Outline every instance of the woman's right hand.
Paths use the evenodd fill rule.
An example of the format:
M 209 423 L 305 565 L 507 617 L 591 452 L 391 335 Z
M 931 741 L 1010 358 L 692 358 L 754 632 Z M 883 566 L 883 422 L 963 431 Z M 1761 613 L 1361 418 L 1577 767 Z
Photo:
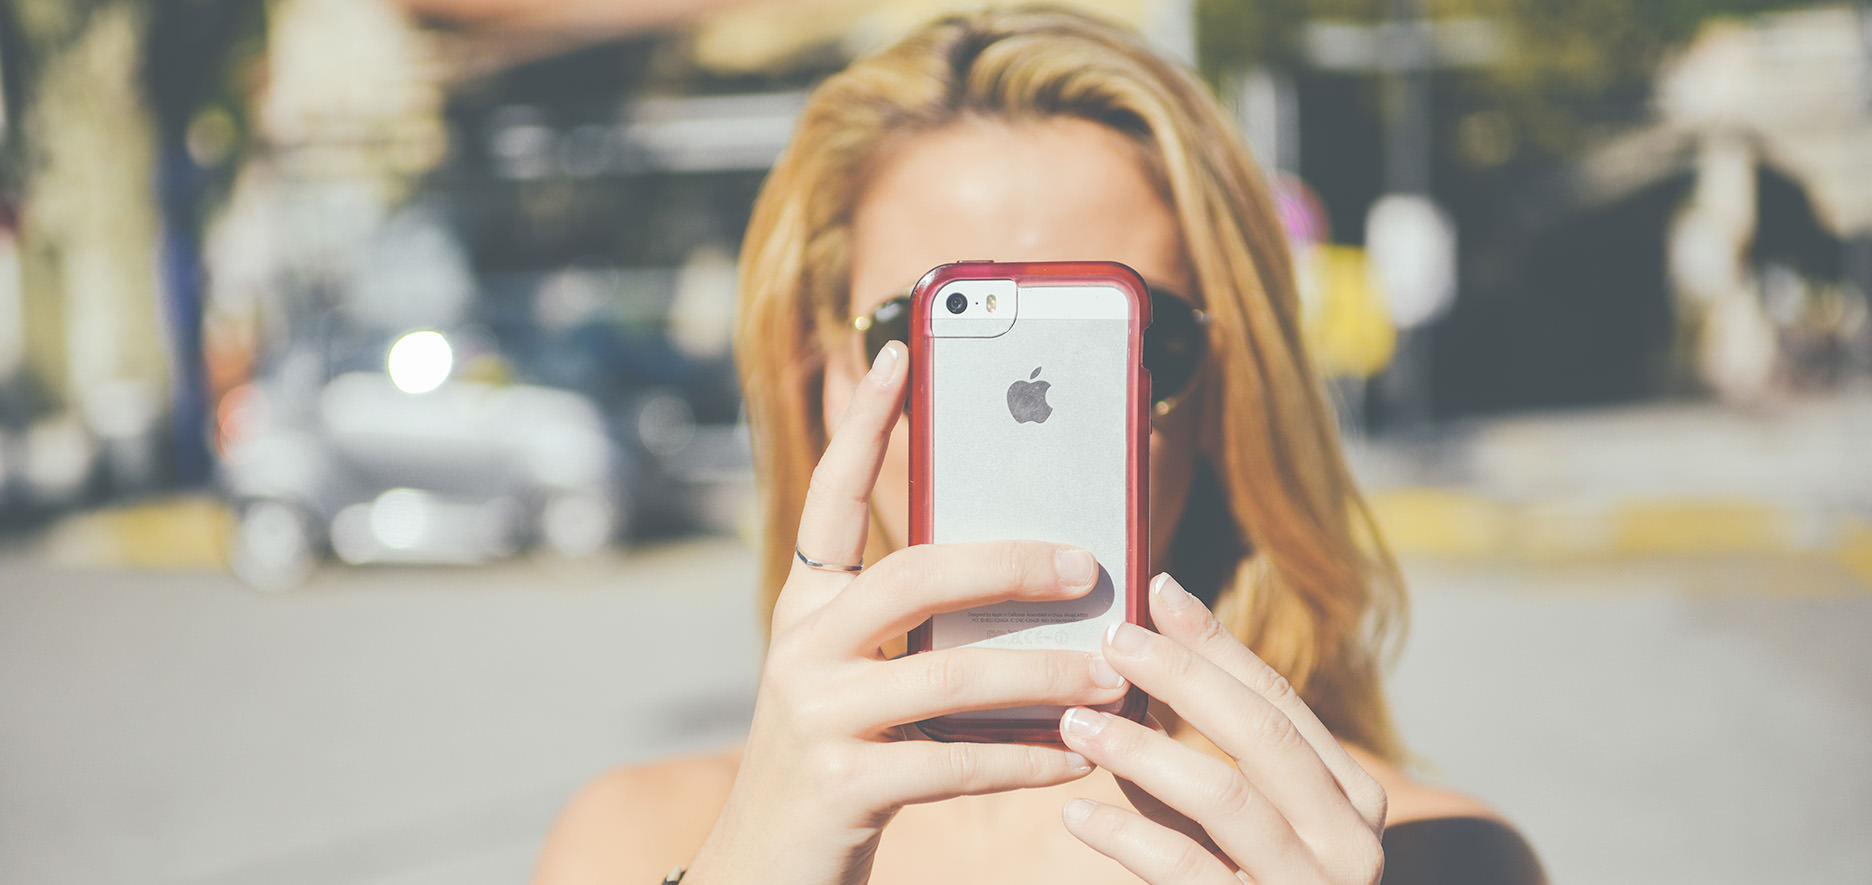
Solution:
M 811 568 L 797 560 L 776 602 L 771 639 L 747 744 L 726 805 L 684 880 L 689 885 L 722 885 L 756 881 L 770 885 L 866 883 L 883 828 L 905 805 L 1068 782 L 1092 771 L 1085 758 L 1059 747 L 1021 744 L 940 743 L 906 737 L 904 725 L 958 711 L 1026 705 L 1096 705 L 1121 699 L 1126 685 L 1100 656 L 1080 652 L 959 648 L 885 659 L 879 647 L 935 614 L 1011 600 L 1061 600 L 1082 596 L 1092 588 L 1098 567 L 1087 551 L 1038 541 L 905 547 L 855 575 Z M 805 555 L 831 563 L 859 563 L 865 548 L 871 493 L 903 398 L 907 368 L 903 344 L 891 342 L 859 385 L 811 480 L 797 540 Z

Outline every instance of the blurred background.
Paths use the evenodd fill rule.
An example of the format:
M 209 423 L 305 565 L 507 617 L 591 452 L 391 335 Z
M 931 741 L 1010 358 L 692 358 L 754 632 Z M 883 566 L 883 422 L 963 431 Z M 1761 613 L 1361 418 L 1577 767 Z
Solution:
M 0 19 L 0 881 L 46 883 L 491 883 L 524 878 L 554 812 L 580 783 L 610 766 L 727 745 L 745 729 L 758 660 L 749 457 L 728 347 L 736 254 L 751 202 L 813 82 L 954 3 L 913 0 L 4 0 Z M 1210 81 L 1274 180 L 1302 279 L 1308 335 L 1331 386 L 1358 473 L 1411 580 L 1415 614 L 1391 681 L 1397 712 L 1425 776 L 1484 797 L 1525 828 L 1559 882 L 1861 881 L 1872 858 L 1872 376 L 1872 6 L 1756 0 L 1087 0 L 1076 3 L 1131 22 Z

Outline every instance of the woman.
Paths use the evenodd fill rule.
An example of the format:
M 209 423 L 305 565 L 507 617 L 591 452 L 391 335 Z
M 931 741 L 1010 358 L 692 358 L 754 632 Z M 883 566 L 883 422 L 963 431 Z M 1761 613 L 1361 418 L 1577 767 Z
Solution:
M 540 882 L 652 882 L 674 863 L 695 883 L 1206 882 L 1376 882 L 1390 852 L 1393 878 L 1427 872 L 1452 882 L 1462 871 L 1416 859 L 1403 871 L 1385 826 L 1436 819 L 1495 834 L 1435 860 L 1505 858 L 1488 873 L 1537 881 L 1539 869 L 1513 832 L 1476 800 L 1411 781 L 1378 682 L 1375 647 L 1404 607 L 1399 579 L 1351 482 L 1301 340 L 1292 272 L 1265 185 L 1202 84 L 1113 25 L 1062 11 L 1010 11 L 943 19 L 851 67 L 818 88 L 758 201 L 743 251 L 739 352 L 764 499 L 763 598 L 772 608 L 771 640 L 748 742 L 730 753 L 614 772 L 582 792 L 557 823 L 539 869 Z M 1156 314 L 1203 318 L 1195 351 L 1152 367 L 1158 399 L 1151 438 L 1152 563 L 1164 572 L 1148 593 L 1156 633 L 1135 629 L 1108 636 L 1103 654 L 959 649 L 893 659 L 899 635 L 931 614 L 1012 598 L 1066 598 L 1087 592 L 1091 554 L 1041 542 L 908 547 L 904 344 L 866 345 L 897 326 L 903 292 L 929 267 L 961 258 L 1118 260 L 1152 283 Z M 1076 706 L 1063 720 L 1065 747 L 951 744 L 912 739 L 907 723 L 956 710 L 1038 703 Z M 1149 727 L 1084 709 L 1120 697 L 1130 683 L 1153 696 Z

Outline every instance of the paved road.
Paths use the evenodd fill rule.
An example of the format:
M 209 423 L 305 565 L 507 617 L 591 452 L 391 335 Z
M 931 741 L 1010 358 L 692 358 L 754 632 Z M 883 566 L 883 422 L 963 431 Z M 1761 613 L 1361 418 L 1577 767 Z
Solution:
M 334 571 L 293 596 L 261 596 L 220 575 L 53 570 L 14 562 L 0 566 L 0 801 L 0 883 L 507 883 L 523 881 L 550 816 L 581 780 L 610 765 L 733 738 L 749 713 L 757 640 L 750 611 L 751 559 L 730 541 L 661 549 L 582 573 L 554 574 L 521 563 L 487 570 Z
M 1613 561 L 1573 566 L 1415 560 L 1406 564 L 1415 592 L 1412 635 L 1391 687 L 1406 737 L 1450 782 L 1493 801 L 1530 833 L 1557 883 L 1860 883 L 1872 865 L 1872 704 L 1872 590 L 1829 558 L 1721 556 Z
M 746 721 L 758 638 L 751 613 L 752 557 L 731 541 L 677 543 L 570 574 L 521 563 L 484 570 L 333 571 L 295 595 L 262 597 L 217 574 L 73 570 L 0 556 L 0 882 L 263 884 L 521 882 L 554 811 L 579 781 L 612 764 L 731 741 Z M 1407 738 L 1444 780 L 1493 800 L 1530 831 L 1558 882 L 1858 881 L 1872 865 L 1872 743 L 1872 591 L 1822 557 L 1649 558 L 1581 566 L 1416 558 L 1407 564 L 1417 595 L 1413 632 L 1392 685 Z

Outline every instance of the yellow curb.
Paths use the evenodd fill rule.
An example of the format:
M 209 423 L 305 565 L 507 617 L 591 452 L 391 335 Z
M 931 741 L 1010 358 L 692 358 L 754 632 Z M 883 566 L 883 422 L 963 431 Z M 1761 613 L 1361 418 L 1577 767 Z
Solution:
M 225 568 L 226 544 L 233 520 L 223 501 L 205 496 L 161 500 L 77 514 L 54 525 L 46 536 L 44 549 L 50 562 L 67 567 L 138 568 L 169 570 L 205 570 Z
M 1526 503 L 1514 513 L 1512 525 L 1507 531 L 1510 539 L 1509 553 L 1528 558 L 1546 560 L 1601 554 L 1611 548 L 1612 529 L 1609 518 L 1610 509 L 1606 504 L 1574 501 L 1552 501 Z
M 1612 512 L 1610 546 L 1614 553 L 1685 554 L 1728 552 L 1774 553 L 1791 551 L 1795 546 L 1788 527 L 1792 516 L 1786 509 L 1750 501 L 1717 499 L 1627 501 Z
M 1840 564 L 1865 588 L 1872 591 L 1872 522 L 1834 516 L 1820 519 L 1830 531 L 1816 531 L 1817 514 L 1805 514 L 1784 506 L 1737 498 L 1652 498 L 1605 502 L 1555 500 L 1509 503 L 1466 492 L 1432 487 L 1380 489 L 1367 495 L 1378 529 L 1396 555 L 1461 558 L 1500 557 L 1547 561 L 1648 556 L 1740 554 L 1819 556 Z
M 1387 489 L 1370 495 L 1368 501 L 1381 534 L 1394 553 L 1454 556 L 1485 556 L 1497 553 L 1503 548 L 1507 508 L 1477 495 L 1434 488 Z
M 1856 519 L 1847 521 L 1841 532 L 1840 540 L 1834 551 L 1834 558 L 1852 574 L 1866 590 L 1872 591 L 1872 523 Z

